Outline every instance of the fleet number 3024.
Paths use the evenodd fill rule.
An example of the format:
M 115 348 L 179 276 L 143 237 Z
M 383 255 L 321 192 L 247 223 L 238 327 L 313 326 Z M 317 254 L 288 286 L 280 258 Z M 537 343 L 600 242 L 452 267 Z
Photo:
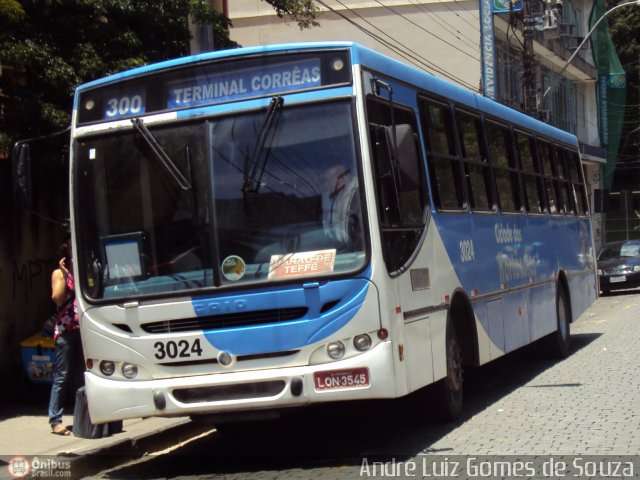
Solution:
M 192 342 L 182 339 L 184 340 L 161 342 L 159 341 L 154 343 L 155 354 L 154 356 L 159 360 L 168 359 L 198 357 L 202 356 L 203 351 L 200 343 L 200 339 L 196 339 Z
M 470 239 L 466 240 L 462 240 L 459 242 L 460 252 L 460 257 L 462 262 L 468 262 L 473 261 L 475 257 L 473 240 Z

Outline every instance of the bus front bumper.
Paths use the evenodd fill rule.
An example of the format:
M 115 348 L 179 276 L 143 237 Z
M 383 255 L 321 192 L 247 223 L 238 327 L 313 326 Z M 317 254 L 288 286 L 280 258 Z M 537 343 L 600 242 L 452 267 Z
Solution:
M 199 414 L 212 414 L 288 408 L 314 403 L 381 398 L 391 398 L 397 396 L 391 342 L 387 341 L 379 344 L 371 350 L 358 356 L 328 364 L 235 372 L 142 381 L 128 381 L 108 379 L 85 371 L 85 380 L 91 419 L 96 424 L 115 420 L 153 416 L 185 416 Z

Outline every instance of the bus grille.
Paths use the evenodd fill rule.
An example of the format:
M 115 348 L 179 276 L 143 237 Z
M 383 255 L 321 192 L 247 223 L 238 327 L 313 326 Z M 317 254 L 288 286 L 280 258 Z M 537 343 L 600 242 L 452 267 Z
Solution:
M 141 328 L 148 333 L 157 334 L 164 333 L 209 330 L 283 322 L 295 320 L 303 317 L 309 310 L 305 307 L 294 307 L 292 308 L 267 310 L 227 314 L 211 316 L 187 318 L 147 323 L 142 325 Z
M 223 401 L 238 400 L 256 398 L 271 397 L 280 394 L 284 389 L 286 385 L 285 381 L 281 380 L 275 381 L 260 382 L 243 384 L 177 389 L 173 391 L 174 398 L 183 403 L 193 403 Z

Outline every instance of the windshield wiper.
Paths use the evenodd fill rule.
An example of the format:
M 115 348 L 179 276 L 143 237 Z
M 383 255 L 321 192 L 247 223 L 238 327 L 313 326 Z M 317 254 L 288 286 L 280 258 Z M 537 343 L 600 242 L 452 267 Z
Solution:
M 134 127 L 140 134 L 146 142 L 165 169 L 176 182 L 182 190 L 191 190 L 191 184 L 180 171 L 173 161 L 144 124 L 140 118 L 132 118 L 131 121 Z
M 267 138 L 274 120 L 284 103 L 283 97 L 279 96 L 273 96 L 268 107 L 264 122 L 260 130 L 251 160 L 245 166 L 245 173 L 242 191 L 245 193 L 258 193 L 269 155 L 269 148 L 265 148 L 267 142 Z M 247 174 L 250 167 L 251 173 Z

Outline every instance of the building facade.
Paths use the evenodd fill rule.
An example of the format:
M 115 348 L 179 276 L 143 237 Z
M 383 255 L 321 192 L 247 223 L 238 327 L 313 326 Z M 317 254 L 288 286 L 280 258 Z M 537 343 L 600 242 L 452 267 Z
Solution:
M 348 40 L 357 42 L 469 89 L 490 96 L 503 103 L 541 118 L 547 122 L 577 135 L 580 142 L 588 190 L 593 204 L 593 191 L 601 187 L 601 170 L 607 159 L 600 142 L 596 88 L 598 76 L 589 41 L 579 52 L 567 67 L 567 62 L 589 30 L 589 17 L 594 0 L 527 0 L 528 4 L 500 4 L 500 0 L 494 0 L 491 7 L 502 6 L 504 12 L 483 15 L 482 2 L 463 0 L 324 0 L 316 2 L 321 10 L 317 18 L 321 26 L 301 30 L 294 21 L 278 18 L 271 6 L 259 0 L 235 0 L 226 4 L 228 16 L 233 21 L 230 37 L 243 46 L 306 41 Z M 595 237 L 598 244 L 603 236 L 600 217 L 596 214 L 594 220 Z M 490 90 L 484 71 L 491 68 L 493 86 Z M 548 86 L 552 87 L 541 103 L 542 98 Z M 484 41 L 490 35 L 490 47 Z M 493 27 L 487 32 L 487 23 Z

